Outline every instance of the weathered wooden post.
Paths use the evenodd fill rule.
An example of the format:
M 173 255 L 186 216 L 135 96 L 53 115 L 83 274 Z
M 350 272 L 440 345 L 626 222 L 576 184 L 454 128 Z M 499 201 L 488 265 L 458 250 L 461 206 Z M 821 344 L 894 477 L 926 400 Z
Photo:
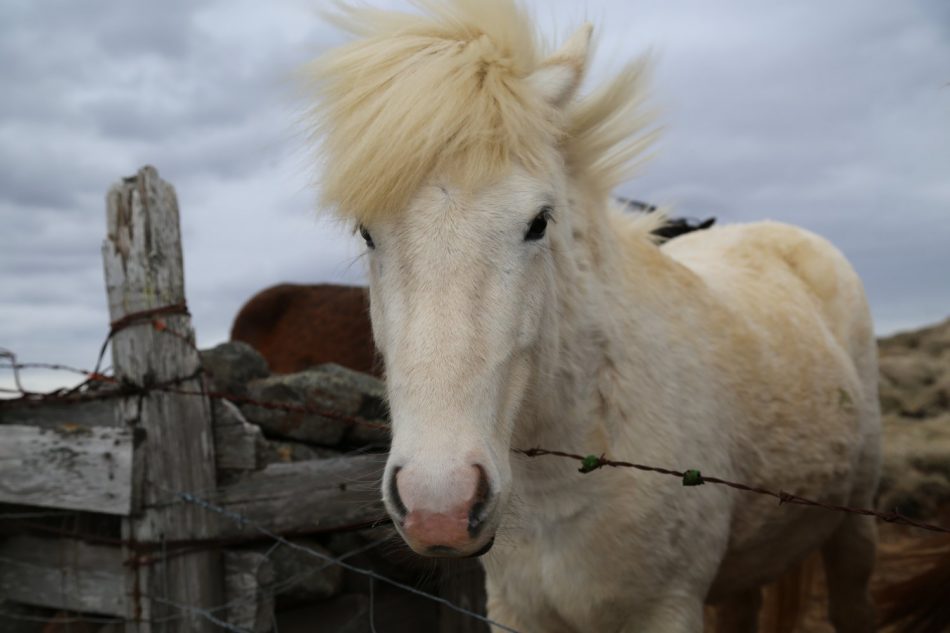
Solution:
M 173 187 L 160 179 L 156 169 L 148 166 L 112 187 L 107 196 L 107 237 L 102 248 L 110 316 L 113 324 L 122 321 L 126 326 L 116 331 L 112 339 L 113 372 L 118 380 L 142 388 L 142 393 L 123 398 L 115 408 L 119 424 L 136 432 L 132 515 L 123 521 L 123 536 L 127 543 L 127 588 L 131 613 L 126 631 L 138 633 L 209 632 L 219 629 L 202 611 L 223 603 L 223 571 L 219 554 L 207 551 L 162 556 L 162 543 L 178 540 L 194 541 L 216 537 L 216 516 L 199 506 L 177 502 L 176 492 L 203 492 L 215 489 L 215 462 L 210 405 L 205 397 L 148 389 L 155 385 L 172 386 L 183 391 L 201 391 L 199 355 L 193 345 L 194 334 L 185 305 L 183 265 L 177 200 Z M 161 315 L 135 315 L 171 306 Z M 159 318 L 164 331 L 154 325 Z M 142 555 L 149 548 L 151 556 Z

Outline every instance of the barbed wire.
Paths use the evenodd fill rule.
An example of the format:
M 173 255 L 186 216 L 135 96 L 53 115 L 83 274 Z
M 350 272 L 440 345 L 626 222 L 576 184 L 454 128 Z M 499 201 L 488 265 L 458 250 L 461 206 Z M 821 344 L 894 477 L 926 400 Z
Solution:
M 132 395 L 147 395 L 151 390 L 191 396 L 200 396 L 273 410 L 317 415 L 349 424 L 388 430 L 390 425 L 328 410 L 323 407 L 257 399 L 244 395 L 212 390 L 191 390 L 178 387 L 180 383 L 197 378 L 194 374 L 180 379 L 141 385 L 130 384 L 102 374 L 98 371 L 109 341 L 122 329 L 137 324 L 151 324 L 155 331 L 172 334 L 197 350 L 193 340 L 168 328 L 166 323 L 154 316 L 170 314 L 189 314 L 183 303 L 130 314 L 112 324 L 106 340 L 101 347 L 95 370 L 87 371 L 69 366 L 68 371 L 84 373 L 90 382 L 105 382 L 117 385 L 117 389 L 104 393 L 92 393 L 87 399 L 117 398 Z M 782 504 L 793 504 L 850 514 L 870 516 L 886 522 L 950 535 L 950 528 L 913 519 L 895 511 L 883 512 L 872 509 L 832 504 L 777 490 L 730 481 L 713 476 L 703 476 L 694 484 L 689 483 L 688 476 L 698 476 L 700 471 L 690 469 L 685 471 L 608 459 L 604 456 L 587 455 L 535 447 L 530 449 L 512 449 L 517 453 L 530 457 L 555 456 L 575 460 L 581 463 L 580 473 L 587 473 L 605 466 L 629 468 L 677 477 L 683 480 L 685 485 L 698 485 L 704 483 L 722 485 L 748 493 L 774 497 Z M 24 392 L 23 399 L 0 400 L 0 407 L 11 406 L 23 402 L 36 402 L 37 396 L 59 402 L 76 402 L 76 395 L 64 395 L 59 390 L 46 394 Z M 0 347 L 0 356 L 12 359 L 4 366 L 13 368 L 20 387 L 18 369 L 35 364 L 18 363 L 12 351 Z M 57 364 L 42 364 L 51 367 Z
M 132 553 L 132 557 L 122 562 L 126 565 L 147 566 L 177 556 L 222 548 L 252 544 L 260 539 L 247 535 L 222 538 L 184 539 L 170 539 L 157 542 L 143 542 L 138 540 L 100 535 L 28 521 L 11 515 L 0 514 L 0 522 L 8 520 L 25 528 L 68 539 L 94 544 L 122 547 L 128 548 Z M 391 525 L 392 521 L 389 516 L 383 516 L 370 520 L 352 524 L 298 531 L 281 532 L 282 536 L 290 538 L 350 533 Z M 78 516 L 78 512 L 49 513 L 51 518 L 62 518 Z M 161 556 L 153 555 L 156 551 L 161 551 Z M 179 498 L 177 503 L 183 503 Z
M 287 412 L 317 415 L 349 424 L 389 430 L 388 424 L 344 414 L 318 406 L 257 399 L 245 395 L 207 389 L 203 381 L 201 390 L 185 389 L 182 384 L 202 377 L 203 371 L 172 380 L 136 384 L 105 374 L 101 369 L 106 350 L 113 337 L 124 328 L 134 325 L 149 324 L 156 331 L 172 335 L 197 350 L 194 339 L 170 329 L 161 316 L 189 314 L 184 303 L 134 313 L 113 323 L 101 348 L 93 371 L 57 363 L 21 363 L 12 351 L 0 347 L 0 358 L 8 359 L 0 368 L 13 370 L 15 389 L 0 388 L 3 392 L 19 394 L 18 398 L 0 400 L 0 408 L 49 403 L 79 404 L 88 401 L 147 395 L 153 391 L 203 397 Z M 574 460 L 580 464 L 579 472 L 587 474 L 605 467 L 634 469 L 679 478 L 686 487 L 707 484 L 726 486 L 742 492 L 776 498 L 780 504 L 794 504 L 832 511 L 873 517 L 883 521 L 950 535 L 950 528 L 909 518 L 897 512 L 886 512 L 827 503 L 786 492 L 705 475 L 694 469 L 680 470 L 610 459 L 605 456 L 587 455 L 538 447 L 512 450 L 528 458 L 548 456 Z M 337 565 L 368 578 L 370 583 L 370 628 L 374 631 L 375 581 L 383 582 L 441 604 L 448 608 L 506 631 L 517 633 L 514 629 L 438 596 L 364 568 L 344 562 L 350 554 L 334 557 L 289 540 L 286 535 L 275 532 L 245 516 L 217 505 L 193 492 L 168 492 L 177 499 L 223 516 L 272 540 L 275 546 L 282 545 L 324 562 L 321 568 L 300 573 L 307 576 L 331 565 Z M 68 372 L 84 376 L 85 380 L 74 387 L 42 393 L 24 389 L 20 371 L 28 369 L 44 369 Z M 182 613 L 168 618 L 182 618 L 187 613 L 196 614 L 232 632 L 245 633 L 249 632 L 218 617 L 218 613 L 243 602 L 239 599 L 210 608 L 179 604 L 152 595 L 153 600 L 178 609 Z M 228 543 L 210 540 L 162 544 L 162 555 L 154 559 L 158 562 L 169 556 L 194 551 L 198 548 L 219 547 Z M 295 577 L 274 585 L 273 589 L 290 586 Z M 112 622 L 116 620 L 76 618 L 76 621 Z M 106 538 L 113 544 L 131 545 L 122 540 Z M 0 520 L 14 518 L 16 514 L 0 515 Z M 388 537 L 366 547 L 370 548 L 386 541 Z M 148 564 L 143 560 L 133 564 Z
M 745 492 L 776 498 L 780 504 L 794 504 L 850 514 L 874 517 L 889 523 L 899 524 L 936 532 L 950 534 L 950 528 L 935 524 L 917 521 L 896 512 L 882 512 L 870 509 L 826 503 L 779 490 L 778 491 L 731 481 L 717 477 L 703 475 L 699 470 L 693 469 L 681 471 L 629 462 L 608 459 L 603 455 L 583 455 L 560 451 L 535 448 L 531 449 L 515 449 L 516 452 L 529 457 L 554 456 L 577 460 L 581 465 L 579 472 L 586 474 L 604 467 L 629 468 L 671 476 L 681 479 L 684 486 L 694 486 L 706 484 L 722 485 Z
M 163 624 L 181 620 L 187 617 L 186 613 L 194 613 L 229 631 L 240 633 L 253 633 L 247 630 L 221 619 L 218 614 L 254 600 L 255 596 L 242 596 L 208 608 L 204 608 L 178 603 L 158 596 L 141 595 L 176 609 L 183 613 L 149 619 L 151 624 Z M 372 550 L 392 540 L 392 537 L 387 535 L 352 549 L 316 567 L 299 572 L 281 581 L 261 585 L 260 590 L 275 597 L 287 591 L 304 579 L 349 559 Z M 93 616 L 84 616 L 68 617 L 58 616 L 55 621 L 62 624 L 79 623 L 106 624 L 118 622 L 120 618 L 108 618 Z M 40 622 L 50 622 L 50 617 L 16 613 L 0 607 L 0 615 L 12 619 Z M 0 556 L 0 562 L 18 566 L 46 570 L 47 566 L 42 564 Z M 269 559 L 277 548 L 285 544 L 280 540 L 274 540 L 272 546 L 264 556 Z
M 334 564 L 355 573 L 390 585 L 440 604 L 450 609 L 483 622 L 487 624 L 511 633 L 519 633 L 519 631 L 502 623 L 493 620 L 485 616 L 455 604 L 444 598 L 388 577 L 372 570 L 356 566 L 346 562 L 340 558 L 331 556 L 286 539 L 259 523 L 243 515 L 186 492 L 182 492 L 178 495 L 185 501 L 224 517 L 244 527 L 250 528 L 294 550 L 323 561 Z

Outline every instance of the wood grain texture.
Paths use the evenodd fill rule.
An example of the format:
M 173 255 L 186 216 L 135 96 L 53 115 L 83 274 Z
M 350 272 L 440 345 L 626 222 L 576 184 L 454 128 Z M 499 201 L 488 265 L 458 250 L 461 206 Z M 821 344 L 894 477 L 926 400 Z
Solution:
M 336 529 L 370 522 L 387 517 L 380 498 L 379 486 L 386 455 L 373 454 L 284 464 L 272 464 L 262 470 L 249 474 L 241 480 L 219 490 L 215 502 L 230 511 L 238 513 L 271 531 L 282 533 L 298 533 Z M 221 526 L 222 534 L 228 536 L 254 535 L 260 533 L 252 526 L 226 520 Z
M 114 403 L 110 400 L 93 400 L 85 402 L 64 404 L 50 402 L 39 404 L 32 403 L 22 406 L 0 408 L 0 424 L 13 424 L 26 425 L 55 430 L 61 428 L 115 426 Z
M 133 435 L 132 429 L 62 425 L 56 429 L 4 424 L 0 428 L 0 502 L 54 508 L 89 511 L 117 515 L 128 515 L 131 509 Z
M 203 492 L 215 488 L 215 462 L 210 405 L 206 398 L 163 392 L 154 392 L 117 401 L 115 418 L 120 427 L 142 430 L 145 439 L 134 453 L 134 516 L 124 523 L 123 536 L 128 540 L 149 543 L 165 540 L 213 538 L 216 534 L 217 517 L 198 506 L 169 503 L 177 491 Z M 137 312 L 185 302 L 185 294 L 178 204 L 173 186 L 161 180 L 153 167 L 147 167 L 112 187 L 107 196 L 107 236 L 102 248 L 110 317 L 113 322 Z M 223 595 L 221 557 L 213 551 L 176 556 L 150 567 L 132 567 L 127 575 L 127 588 L 133 599 L 132 609 L 138 621 L 128 623 L 125 630 L 146 633 L 157 631 L 211 633 L 216 627 L 196 611 L 173 608 L 169 603 L 207 608 L 220 603 Z M 118 331 L 111 340 L 115 378 L 147 389 L 150 384 L 172 382 L 188 392 L 203 388 L 198 373 L 200 363 L 189 315 L 175 314 L 160 317 L 164 332 L 154 326 L 154 320 L 147 320 Z M 149 622 L 183 614 L 182 618 L 153 626 Z M 151 600 L 150 596 L 163 596 L 163 601 Z
M 39 538 L 25 535 L 18 535 L 0 541 L 0 600 L 8 600 L 41 607 L 124 618 L 130 616 L 131 601 L 125 586 L 125 568 L 122 549 L 117 546 L 93 545 L 76 540 Z M 225 584 L 228 609 L 216 611 L 231 624 L 255 633 L 265 633 L 271 629 L 274 604 L 273 595 L 274 571 L 270 560 L 263 553 L 248 551 L 226 551 L 224 555 Z
M 37 606 L 80 612 L 124 617 L 128 609 L 122 553 L 118 547 L 96 546 L 74 540 L 60 539 L 45 539 L 22 535 L 0 540 L 0 598 Z

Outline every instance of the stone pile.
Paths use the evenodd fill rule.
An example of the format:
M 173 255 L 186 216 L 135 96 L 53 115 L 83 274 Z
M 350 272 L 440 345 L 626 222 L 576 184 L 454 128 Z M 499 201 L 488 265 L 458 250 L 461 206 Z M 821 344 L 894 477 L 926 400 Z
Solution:
M 292 374 L 272 374 L 260 354 L 242 342 L 231 342 L 200 352 L 214 392 L 232 395 L 230 400 L 215 399 L 214 408 L 219 482 L 237 481 L 271 465 L 341 457 L 348 454 L 385 453 L 389 443 L 384 387 L 378 379 L 330 363 Z M 941 324 L 880 339 L 880 396 L 883 418 L 883 473 L 876 507 L 916 518 L 933 519 L 950 507 L 950 318 Z M 243 546 L 249 560 L 260 560 L 261 567 L 248 567 L 269 596 L 267 601 L 245 613 L 229 613 L 253 633 L 369 630 L 371 617 L 376 631 L 397 633 L 440 630 L 485 631 L 478 622 L 458 616 L 453 624 L 439 604 L 388 586 L 333 565 L 325 565 L 293 548 L 264 541 Z M 447 567 L 409 552 L 390 526 L 336 533 L 293 537 L 290 542 L 325 555 L 346 557 L 349 563 L 478 609 L 480 574 L 473 562 L 457 563 Z M 22 620 L 0 620 L 0 629 L 26 633 L 37 633 L 42 628 L 30 619 L 42 619 L 28 607 L 6 603 L 3 610 L 23 610 Z M 289 412 L 257 405 L 252 401 L 266 401 L 327 411 L 369 421 L 377 426 L 355 425 L 317 413 Z M 121 630 L 119 626 L 76 628 L 70 630 L 109 633 Z M 102 417 L 100 409 L 88 408 L 92 417 Z M 459 594 L 445 591 L 453 582 Z

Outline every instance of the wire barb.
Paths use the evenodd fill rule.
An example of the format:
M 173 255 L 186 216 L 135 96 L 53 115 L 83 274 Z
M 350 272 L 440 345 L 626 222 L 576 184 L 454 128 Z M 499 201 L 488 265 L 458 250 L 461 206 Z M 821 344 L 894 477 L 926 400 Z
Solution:
M 388 425 L 310 406 L 259 400 L 231 393 L 186 389 L 181 385 L 201 377 L 203 369 L 179 379 L 145 384 L 136 384 L 107 375 L 100 368 L 110 340 L 123 329 L 135 325 L 149 325 L 157 332 L 174 336 L 196 348 L 193 338 L 173 330 L 163 316 L 188 314 L 187 306 L 183 303 L 132 313 L 112 324 L 92 371 L 52 363 L 20 363 L 12 351 L 0 347 L 0 357 L 7 360 L 0 369 L 11 369 L 19 398 L 0 400 L 0 407 L 48 403 L 76 405 L 93 400 L 128 397 L 143 397 L 153 392 L 164 392 L 222 400 L 289 412 L 319 415 L 349 424 L 388 429 Z M 777 491 L 704 475 L 697 469 L 679 470 L 609 459 L 604 455 L 580 454 L 537 447 L 511 450 L 528 458 L 555 456 L 580 462 L 579 473 L 587 474 L 605 467 L 634 469 L 679 478 L 683 486 L 722 485 L 746 493 L 772 497 L 781 505 L 792 504 L 872 517 L 887 522 L 950 535 L 950 528 L 914 520 L 895 511 L 887 512 L 837 505 L 806 498 L 781 490 Z M 512 628 L 436 596 L 384 576 L 370 569 L 359 568 L 344 561 L 352 554 L 334 557 L 293 542 L 240 514 L 216 505 L 190 492 L 167 491 L 178 502 L 193 504 L 225 517 L 244 527 L 251 528 L 274 542 L 321 560 L 324 566 L 337 565 L 370 578 L 371 600 L 375 599 L 374 584 L 377 580 L 424 597 L 501 630 L 518 633 Z M 76 387 L 44 393 L 29 392 L 22 385 L 20 369 L 39 368 L 67 371 L 84 375 L 86 379 Z M 130 543 L 135 556 L 127 564 L 152 564 L 183 553 L 209 547 L 220 547 L 223 543 L 213 541 L 163 542 L 160 555 L 154 555 L 154 544 Z M 215 613 L 227 608 L 227 604 L 207 609 L 171 603 L 159 598 L 151 597 L 177 609 L 182 614 L 158 620 L 163 621 L 185 617 L 185 613 L 196 614 L 230 631 L 245 633 L 242 629 L 218 617 Z M 30 513 L 0 515 L 0 521 L 33 518 Z M 94 536 L 60 533 L 66 537 L 96 540 Z M 129 545 L 124 539 L 104 539 L 118 544 Z M 35 527 L 59 532 L 53 527 L 36 525 Z M 94 388 L 93 385 L 110 385 L 110 388 Z M 375 625 L 371 606 L 371 628 Z M 94 620 L 77 617 L 77 622 Z M 367 526 L 351 526 L 340 531 Z
M 587 455 L 581 459 L 581 466 L 577 471 L 583 474 L 586 474 L 605 466 L 605 456 Z
M 685 471 L 682 481 L 683 486 L 694 486 L 703 485 L 705 482 L 699 470 L 691 469 Z

